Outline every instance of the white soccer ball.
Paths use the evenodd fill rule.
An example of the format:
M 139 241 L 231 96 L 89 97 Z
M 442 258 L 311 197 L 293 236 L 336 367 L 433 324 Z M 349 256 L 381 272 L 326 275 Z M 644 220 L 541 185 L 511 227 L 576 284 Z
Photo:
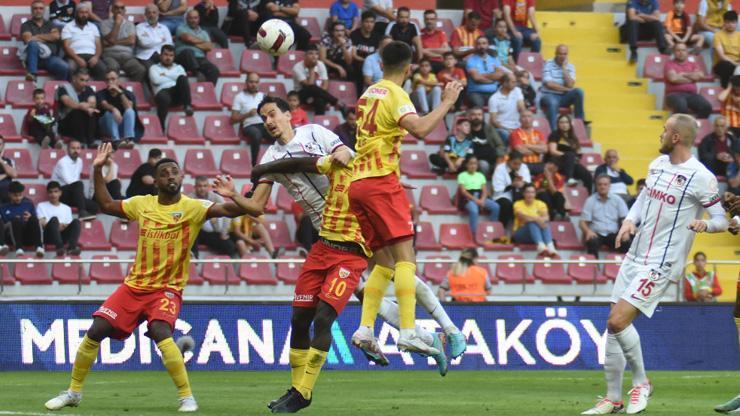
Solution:
M 263 50 L 275 56 L 281 55 L 287 52 L 294 43 L 294 33 L 289 24 L 282 20 L 278 19 L 271 19 L 264 22 L 258 30 L 256 40 L 259 47 Z
M 176 344 L 180 350 L 182 354 L 193 350 L 195 346 L 195 340 L 190 335 L 185 335 L 177 339 Z

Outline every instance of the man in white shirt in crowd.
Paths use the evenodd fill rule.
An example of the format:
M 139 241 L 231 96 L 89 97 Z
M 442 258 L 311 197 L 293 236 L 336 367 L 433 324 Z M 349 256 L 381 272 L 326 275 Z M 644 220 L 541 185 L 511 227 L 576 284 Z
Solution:
M 332 95 L 327 91 L 328 85 L 328 73 L 325 64 L 319 60 L 319 52 L 316 45 L 311 45 L 306 49 L 304 60 L 296 63 L 293 68 L 293 73 L 294 87 L 298 92 L 302 104 L 312 106 L 316 115 L 324 115 L 326 110 L 327 103 L 339 108 L 342 112 L 346 111 L 346 105 L 340 102 Z
M 235 257 L 237 250 L 235 243 L 231 240 L 229 232 L 231 224 L 231 219 L 224 217 L 214 217 L 204 222 L 195 243 L 193 244 L 192 251 L 197 259 L 199 256 L 198 246 L 202 244 L 207 246 L 213 253 Z M 211 190 L 211 185 L 208 177 L 204 176 L 199 176 L 195 178 L 194 194 L 190 195 L 192 198 L 210 201 L 214 203 L 223 203 L 224 199 L 222 197 Z
M 193 116 L 193 111 L 191 101 L 190 89 L 186 71 L 181 65 L 174 63 L 175 53 L 175 48 L 171 45 L 164 45 L 161 50 L 160 55 L 160 63 L 149 68 L 149 78 L 151 86 L 155 95 L 155 101 L 157 108 L 157 115 L 162 126 L 165 127 L 165 119 L 170 107 L 173 106 L 183 105 L 186 116 Z
M 512 150 L 507 161 L 498 165 L 494 171 L 492 178 L 493 194 L 493 198 L 500 208 L 499 220 L 506 226 L 514 219 L 513 208 L 513 203 L 522 198 L 522 190 L 525 184 L 531 183 L 532 178 L 527 164 L 523 163 L 523 155 L 516 150 Z
M 95 79 L 103 79 L 105 74 L 106 67 L 101 57 L 103 51 L 100 34 L 97 26 L 93 23 L 89 21 L 91 10 L 90 2 L 82 2 L 77 6 L 76 11 L 75 20 L 64 26 L 61 36 L 63 49 L 69 64 L 70 72 L 74 72 L 78 68 L 88 68 Z
M 133 22 L 129 21 L 125 14 L 125 5 L 123 0 L 115 0 L 110 9 L 111 13 L 109 18 L 101 22 L 100 27 L 101 33 L 103 37 L 102 41 L 103 45 L 102 59 L 108 69 L 118 72 L 122 69 L 125 73 L 127 77 L 133 81 L 141 82 L 145 80 L 147 68 L 140 62 L 134 58 L 134 47 L 136 44 L 136 28 Z
M 148 69 L 153 65 L 160 63 L 159 54 L 164 45 L 173 45 L 172 37 L 168 28 L 159 22 L 159 10 L 157 6 L 153 4 L 148 4 L 145 8 L 145 21 L 136 26 L 136 36 L 138 44 L 136 51 L 136 59 Z
M 256 165 L 261 143 L 263 138 L 272 138 L 267 132 L 260 116 L 257 112 L 257 107 L 264 97 L 263 93 L 258 91 L 258 87 L 260 80 L 259 74 L 250 71 L 247 76 L 244 89 L 237 94 L 234 98 L 231 113 L 230 120 L 232 124 L 240 124 L 241 133 L 246 137 L 250 146 L 252 166 Z
M 188 71 L 195 73 L 199 73 L 209 82 L 216 84 L 220 74 L 218 67 L 209 61 L 206 57 L 206 53 L 214 48 L 210 35 L 204 28 L 200 26 L 200 17 L 197 11 L 193 9 L 188 12 L 186 16 L 186 23 L 179 25 L 176 31 L 176 60 L 180 64 Z
M 62 190 L 61 186 L 57 181 L 52 181 L 47 184 L 47 195 L 48 201 L 40 202 L 36 209 L 39 222 L 43 230 L 43 238 L 44 244 L 54 244 L 57 256 L 63 256 L 65 253 L 65 243 L 67 246 L 66 253 L 70 255 L 75 256 L 80 254 L 80 249 L 78 245 L 78 241 L 80 234 L 80 224 L 78 219 L 73 218 L 71 208 L 67 205 L 61 202 Z
M 599 248 L 603 245 L 614 248 L 616 236 L 622 221 L 628 215 L 628 208 L 624 200 L 618 196 L 610 192 L 611 179 L 606 173 L 595 178 L 596 193 L 591 194 L 584 204 L 579 224 L 588 253 L 598 258 Z M 631 243 L 627 241 L 622 241 L 619 251 L 623 253 L 627 252 Z
M 59 159 L 52 172 L 51 180 L 60 183 L 62 192 L 61 201 L 73 207 L 77 207 L 79 211 L 79 216 L 82 220 L 94 218 L 98 208 L 97 204 L 93 201 L 85 198 L 84 185 L 81 179 L 81 174 L 83 167 L 83 162 L 80 156 L 81 144 L 79 140 L 73 139 L 68 143 L 67 155 Z
M 500 87 L 497 92 L 490 97 L 488 104 L 490 115 L 490 122 L 495 128 L 506 146 L 508 145 L 510 133 L 521 126 L 520 119 L 521 113 L 526 109 L 523 94 L 520 88 L 516 86 L 517 84 L 515 75 L 508 71 L 502 78 Z

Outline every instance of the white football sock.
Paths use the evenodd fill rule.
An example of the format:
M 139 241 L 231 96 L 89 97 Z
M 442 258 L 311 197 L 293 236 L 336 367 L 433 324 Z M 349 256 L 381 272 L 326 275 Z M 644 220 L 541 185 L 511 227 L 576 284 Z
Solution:
M 383 320 L 392 326 L 397 329 L 400 327 L 400 320 L 398 304 L 385 298 L 383 298 L 378 314 Z M 428 332 L 418 325 L 416 325 L 415 330 L 416 335 L 425 343 L 431 347 L 433 343 L 433 335 Z
M 626 361 L 620 345 L 616 338 L 613 334 L 607 334 L 604 369 L 607 386 L 607 398 L 614 402 L 622 402 L 622 384 Z
M 432 289 L 417 276 L 416 279 L 416 294 L 417 302 L 423 306 L 427 311 L 431 315 L 444 331 L 448 335 L 461 332 L 451 320 L 441 304 L 437 296 L 433 293 Z
M 630 324 L 629 326 L 619 333 L 613 334 L 619 343 L 632 373 L 632 385 L 636 386 L 647 382 L 647 377 L 645 371 L 639 335 L 634 326 Z

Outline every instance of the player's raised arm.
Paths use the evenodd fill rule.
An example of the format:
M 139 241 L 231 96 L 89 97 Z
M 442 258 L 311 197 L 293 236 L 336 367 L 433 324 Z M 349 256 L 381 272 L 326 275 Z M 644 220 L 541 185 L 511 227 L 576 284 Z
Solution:
M 222 217 L 226 217 L 235 218 L 246 214 L 256 217 L 261 216 L 264 212 L 264 208 L 266 204 L 266 198 L 263 202 L 253 199 L 248 199 L 237 193 L 231 177 L 227 175 L 223 176 L 218 175 L 214 181 L 214 191 L 223 197 L 232 199 L 235 202 L 227 202 L 213 205 L 208 211 L 207 218 Z
M 252 171 L 252 181 L 259 186 L 259 180 L 262 176 L 270 174 L 282 174 L 307 173 L 321 173 L 319 166 L 324 163 L 335 161 L 341 165 L 346 166 L 352 156 L 347 148 L 343 147 L 345 151 L 339 150 L 332 155 L 321 157 L 313 157 L 291 158 L 281 159 L 255 166 Z M 345 157 L 347 161 L 343 163 Z
M 93 179 L 95 194 L 95 198 L 100 207 L 102 212 L 106 214 L 123 218 L 127 218 L 123 210 L 121 200 L 114 200 L 111 196 L 107 188 L 102 172 L 103 167 L 113 152 L 112 144 L 108 142 L 98 146 L 98 151 L 96 157 L 93 161 L 93 166 L 94 170 Z
M 440 105 L 425 116 L 420 117 L 414 113 L 404 117 L 399 121 L 400 126 L 416 137 L 422 140 L 432 132 L 454 106 L 463 88 L 462 84 L 457 81 L 453 81 L 446 84 L 442 96 L 442 100 Z

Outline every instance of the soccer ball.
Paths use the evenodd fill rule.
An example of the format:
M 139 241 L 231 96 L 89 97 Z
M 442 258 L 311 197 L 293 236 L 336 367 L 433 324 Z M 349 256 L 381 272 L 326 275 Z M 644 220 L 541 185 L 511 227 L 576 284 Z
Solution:
M 294 42 L 294 33 L 289 24 L 282 20 L 278 19 L 271 19 L 264 22 L 258 30 L 256 40 L 259 48 L 275 56 L 281 55 L 287 52 Z

